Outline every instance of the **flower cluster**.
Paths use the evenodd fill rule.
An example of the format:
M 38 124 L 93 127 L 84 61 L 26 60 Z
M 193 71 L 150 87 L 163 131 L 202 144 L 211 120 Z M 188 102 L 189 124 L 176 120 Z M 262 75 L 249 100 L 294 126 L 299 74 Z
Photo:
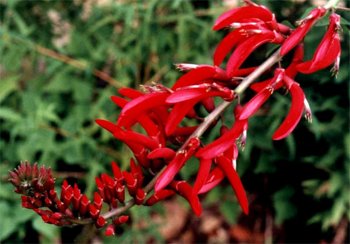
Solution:
M 44 222 L 60 226 L 87 223 L 94 223 L 96 227 L 100 228 L 108 224 L 106 218 L 101 212 L 104 203 L 107 205 L 109 210 L 117 208 L 119 204 L 124 204 L 125 198 L 125 189 L 127 189 L 132 200 L 137 204 L 143 204 L 146 194 L 142 189 L 143 177 L 143 171 L 131 160 L 130 162 L 131 172 L 125 171 L 121 171 L 115 162 L 112 162 L 113 177 L 107 174 L 103 174 L 96 178 L 96 182 L 98 191 L 94 193 L 92 201 L 84 194 L 82 194 L 77 184 L 71 185 L 65 180 L 63 182 L 60 195 L 54 188 L 55 180 L 51 172 L 51 169 L 44 166 L 38 167 L 37 164 L 32 165 L 28 162 L 22 162 L 15 171 L 10 171 L 10 176 L 9 180 L 15 187 L 15 192 L 22 195 L 22 207 L 31 209 L 41 216 Z M 114 217 L 111 223 L 106 229 L 106 235 L 113 235 L 115 227 L 128 221 L 129 216 L 125 215 L 121 215 L 117 217 Z M 150 200 L 150 203 L 155 203 L 155 200 Z M 149 203 L 144 204 L 149 205 Z
M 119 89 L 120 96 L 112 96 L 111 100 L 122 109 L 120 115 L 116 122 L 99 119 L 95 122 L 129 147 L 135 158 L 130 160 L 130 172 L 122 171 L 116 163 L 112 163 L 113 176 L 104 173 L 96 179 L 97 190 L 91 203 L 76 185 L 72 186 L 64 181 L 59 199 L 53 187 L 54 180 L 50 170 L 25 163 L 10 174 L 10 180 L 16 187 L 16 192 L 23 194 L 22 201 L 24 207 L 32 209 L 42 216 L 45 222 L 58 225 L 82 223 L 88 223 L 80 220 L 88 219 L 98 227 L 106 225 L 106 218 L 113 218 L 112 222 L 106 229 L 106 235 L 112 235 L 117 225 L 124 223 L 128 220 L 128 216 L 120 214 L 134 204 L 150 206 L 174 194 L 184 197 L 189 203 L 194 213 L 200 216 L 202 209 L 198 196 L 211 190 L 226 178 L 230 183 L 244 213 L 248 214 L 249 210 L 247 197 L 239 176 L 236 171 L 236 162 L 239 152 L 238 147 L 244 147 L 247 137 L 248 121 L 273 94 L 277 90 L 283 88 L 291 94 L 291 104 L 289 112 L 284 120 L 271 137 L 276 141 L 285 138 L 293 131 L 304 113 L 306 118 L 311 122 L 311 110 L 302 88 L 294 79 L 298 73 L 310 74 L 334 64 L 333 71 L 337 72 L 339 68 L 340 46 L 340 16 L 333 12 L 329 14 L 329 26 L 311 60 L 304 61 L 304 52 L 303 39 L 316 22 L 327 14 L 328 9 L 321 7 L 315 8 L 301 21 L 296 29 L 292 29 L 278 22 L 272 12 L 264 6 L 246 0 L 246 5 L 229 11 L 221 15 L 215 23 L 213 29 L 218 30 L 225 28 L 231 30 L 218 45 L 213 55 L 213 65 L 203 64 L 178 64 L 177 68 L 185 72 L 170 89 L 160 84 L 143 86 L 143 91 L 129 88 Z M 267 61 L 259 67 L 247 67 L 247 58 L 259 47 L 268 43 L 280 46 L 273 61 Z M 198 163 L 198 169 L 194 183 L 177 175 L 186 163 Z M 220 136 L 206 145 L 201 138 L 204 132 L 216 126 L 220 126 Z M 218 119 L 224 109 L 233 104 L 233 114 L 235 121 L 231 126 L 227 126 L 224 119 Z M 240 104 L 239 97 L 248 86 L 256 93 L 246 104 Z M 283 69 L 280 60 L 291 51 L 293 52 L 289 63 Z M 263 73 L 271 78 L 252 84 L 250 83 Z M 145 186 L 144 176 L 146 172 L 155 178 Z M 105 214 L 101 214 L 103 203 L 109 208 Z M 131 197 L 130 201 L 125 201 L 125 188 Z M 192 121 L 189 127 L 185 121 Z M 273 66 L 279 61 L 279 66 Z

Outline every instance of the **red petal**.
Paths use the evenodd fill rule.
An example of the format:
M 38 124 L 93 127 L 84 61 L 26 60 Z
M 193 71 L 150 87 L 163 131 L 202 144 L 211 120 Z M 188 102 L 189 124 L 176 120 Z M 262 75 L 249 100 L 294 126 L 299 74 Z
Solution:
M 298 65 L 297 66 L 297 70 L 302 73 L 307 74 L 313 73 L 317 71 L 325 68 L 329 66 L 336 61 L 336 60 L 340 54 L 341 49 L 339 36 L 331 36 L 329 39 L 321 43 L 319 47 L 316 51 L 314 57 L 310 60 L 305 62 Z
M 140 116 L 138 120 L 138 121 L 145 130 L 149 136 L 155 136 L 158 134 L 159 130 L 156 124 L 147 116 Z M 111 100 L 117 105 L 122 108 L 129 102 L 127 100 L 117 96 L 111 96 Z
M 121 95 L 126 97 L 129 98 L 133 99 L 141 96 L 145 94 L 143 93 L 142 92 L 131 88 L 126 87 L 124 88 L 120 88 L 118 91 L 120 95 L 121 93 Z
M 109 225 L 108 225 L 105 231 L 105 235 L 108 236 L 115 235 L 114 226 L 113 224 Z
M 283 56 L 285 55 L 299 43 L 301 42 L 307 33 L 316 21 L 316 20 L 320 18 L 327 12 L 326 9 L 322 8 L 318 7 L 320 8 L 313 9 L 307 17 L 303 20 L 302 24 L 295 29 L 291 34 L 284 42 L 281 48 L 280 54 Z
M 237 122 L 236 120 L 233 126 L 228 132 L 221 136 L 213 142 L 202 148 L 196 153 L 196 157 L 206 159 L 210 159 L 215 157 L 225 152 L 228 148 L 232 147 L 232 144 L 236 142 L 234 141 L 239 137 L 243 130 L 243 128 L 246 123 L 246 121 L 242 121 L 238 120 Z
M 162 92 L 163 93 L 154 93 L 146 94 L 137 98 L 136 98 L 125 105 L 121 112 L 120 116 L 117 123 L 121 126 L 125 125 L 128 123 L 126 122 L 132 123 L 137 120 L 137 118 L 141 115 L 145 113 L 149 110 L 153 108 L 158 107 L 164 104 L 166 99 L 169 95 L 170 94 L 166 93 Z
M 95 121 L 98 125 L 112 133 L 117 129 L 118 129 L 118 126 L 117 126 L 113 123 L 109 121 L 100 119 L 96 119 Z
M 197 195 L 193 193 L 193 189 L 191 187 L 187 182 L 183 181 L 175 181 L 171 183 L 171 187 L 174 189 L 189 202 L 192 209 L 194 213 L 198 216 L 200 216 L 202 209 L 199 199 Z
M 150 159 L 164 158 L 166 160 L 174 158 L 174 157 L 176 154 L 172 149 L 168 148 L 159 148 L 155 149 L 148 154 L 147 157 Z
M 175 194 L 176 193 L 172 190 L 168 189 L 164 189 L 155 193 L 148 199 L 147 200 L 145 204 L 147 206 L 151 206 L 158 202 L 167 198 Z
M 171 103 L 169 104 L 182 102 L 186 101 L 198 98 L 198 97 L 207 93 L 206 90 L 209 88 L 190 88 L 186 89 L 183 89 L 175 91 L 173 94 L 169 95 L 170 96 L 166 99 L 166 103 Z
M 304 93 L 300 87 L 296 82 L 294 82 L 289 89 L 292 97 L 292 101 L 291 106 L 289 112 L 287 116 L 279 127 L 275 132 L 273 135 L 273 140 L 280 140 L 288 136 L 294 129 L 298 123 L 303 113 L 304 107 L 304 100 L 305 96 Z
M 252 36 L 247 39 L 243 42 L 239 44 L 233 53 L 230 57 L 227 64 L 227 74 L 229 77 L 233 77 L 236 71 L 246 59 L 255 49 L 264 44 L 268 42 L 270 42 L 274 39 L 274 35 L 272 31 L 267 33 Z
M 209 191 L 219 184 L 224 178 L 224 174 L 221 169 L 222 168 L 216 167 L 210 173 L 207 179 L 206 180 L 207 182 L 201 188 L 198 193 L 198 194 L 202 194 L 207 192 Z
M 114 162 L 112 162 L 111 165 L 112 165 L 112 169 L 115 180 L 116 178 L 119 182 L 120 181 L 123 179 L 123 174 L 122 176 L 121 170 L 118 165 Z
M 219 66 L 223 61 L 230 51 L 240 42 L 246 38 L 246 36 L 242 35 L 242 33 L 240 29 L 236 29 L 228 34 L 218 45 L 215 50 L 213 60 L 214 58 L 214 65 L 215 65 Z
M 203 186 L 206 182 L 209 175 L 212 163 L 212 159 L 200 159 L 200 163 L 196 178 L 193 188 L 193 190 L 194 194 L 198 194 L 199 191 Z
M 198 102 L 197 99 L 196 100 L 192 100 L 185 102 L 175 104 L 175 105 L 171 111 L 167 121 L 166 124 L 165 131 L 167 135 L 171 135 L 175 131 L 177 127 L 189 111 L 193 109 L 194 105 Z
M 258 92 L 262 91 L 262 90 L 267 88 L 271 82 L 272 78 L 264 81 L 253 83 L 250 87 L 252 90 L 258 93 Z
M 248 119 L 250 117 L 260 108 L 271 95 L 272 93 L 270 89 L 266 88 L 265 88 L 254 96 L 243 108 L 242 111 L 239 116 L 239 119 L 242 120 Z
M 249 5 L 230 10 L 219 16 L 214 25 L 213 30 L 219 30 L 229 25 L 234 22 L 241 22 L 242 19 L 253 18 L 257 18 L 267 22 L 273 20 L 273 16 L 271 12 L 266 8 L 262 6 L 256 5 Z
M 242 209 L 245 214 L 249 214 L 248 200 L 245 191 L 238 174 L 237 173 L 234 169 L 231 161 L 225 157 L 220 155 L 217 159 L 218 166 L 221 167 L 221 168 L 223 172 L 227 177 L 236 195 Z
M 186 162 L 195 152 L 200 145 L 200 141 L 198 138 L 194 137 L 195 138 L 191 138 L 186 146 L 186 148 L 178 152 L 174 158 L 168 165 L 160 175 L 157 180 L 155 186 L 155 190 L 156 192 L 162 189 L 168 185 Z
M 122 108 L 129 102 L 125 99 L 117 96 L 111 96 L 111 100 L 118 106 Z
M 180 170 L 186 161 L 187 158 L 184 153 L 178 153 L 159 176 L 156 182 L 155 187 L 155 191 L 157 192 L 162 189 L 166 187 L 172 181 L 175 176 Z
M 204 107 L 207 111 L 207 112 L 211 112 L 215 109 L 215 105 L 214 101 L 212 97 L 208 97 L 210 98 L 203 99 L 201 102 Z
M 202 65 L 197 68 L 193 69 L 187 73 L 181 76 L 176 82 L 172 88 L 174 90 L 178 89 L 176 88 L 197 84 L 207 79 L 216 79 L 223 80 L 228 79 L 225 73 L 221 68 L 213 66 L 207 65 Z
M 139 133 L 132 131 L 123 131 L 123 130 L 119 128 L 119 129 L 114 131 L 113 135 L 118 139 L 122 141 L 127 142 L 138 144 L 143 146 L 147 148 L 154 149 L 158 147 L 159 145 L 159 143 L 155 140 L 149 137 Z

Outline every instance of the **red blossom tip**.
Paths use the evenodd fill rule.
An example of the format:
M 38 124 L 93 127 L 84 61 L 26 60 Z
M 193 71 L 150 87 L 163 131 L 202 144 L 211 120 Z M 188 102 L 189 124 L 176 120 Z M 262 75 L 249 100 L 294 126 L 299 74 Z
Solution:
M 282 123 L 274 133 L 272 137 L 274 141 L 275 140 L 280 140 L 288 136 L 294 129 L 298 123 L 302 115 L 304 108 L 304 102 L 305 96 L 303 91 L 300 87 L 299 84 L 290 79 L 289 77 L 285 76 L 285 80 L 286 78 L 290 84 L 291 83 L 289 90 L 291 94 L 292 98 L 292 101 L 290 109 L 288 114 Z

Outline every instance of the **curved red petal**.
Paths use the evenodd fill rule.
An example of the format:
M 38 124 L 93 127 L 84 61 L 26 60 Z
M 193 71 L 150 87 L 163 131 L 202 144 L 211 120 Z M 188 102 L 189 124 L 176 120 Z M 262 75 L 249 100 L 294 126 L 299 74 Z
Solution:
M 177 103 L 193 99 L 197 98 L 202 95 L 206 93 L 207 88 L 187 88 L 189 89 L 184 89 L 178 90 L 173 93 L 166 99 L 166 103 L 171 103 L 169 104 L 176 103 Z
M 167 160 L 170 159 L 175 158 L 173 157 L 177 154 L 172 149 L 168 148 L 157 148 L 150 152 L 147 156 L 150 159 L 154 159 L 163 158 Z
M 155 191 L 157 192 L 162 189 L 164 188 L 173 180 L 175 176 L 180 170 L 186 161 L 187 158 L 184 153 L 178 153 L 173 159 L 166 167 L 159 176 L 156 181 L 155 187 Z
M 300 87 L 295 81 L 290 88 L 290 92 L 292 97 L 292 101 L 290 109 L 288 114 L 282 123 L 279 127 L 274 133 L 272 138 L 274 139 L 272 140 L 280 140 L 288 136 L 294 129 L 298 123 L 303 113 L 304 107 L 304 101 L 305 97 L 304 93 Z
M 126 97 L 129 98 L 133 99 L 141 96 L 145 94 L 143 93 L 142 92 L 132 88 L 125 87 L 123 88 L 118 89 L 119 94 L 121 94 L 121 95 Z
M 137 119 L 138 117 L 146 112 L 151 109 L 157 107 L 164 105 L 166 99 L 169 95 L 169 93 L 166 93 L 163 92 L 159 93 L 153 93 L 142 95 L 127 103 L 122 110 L 119 118 L 117 122 L 119 126 L 123 126 L 127 124 L 127 122 L 131 123 L 138 120 Z
M 196 100 L 190 100 L 190 101 L 178 103 L 174 106 L 169 115 L 166 123 L 165 130 L 166 134 L 169 135 L 173 134 L 173 133 L 182 120 L 190 110 L 192 110 L 194 105 L 199 101 Z
M 199 194 L 203 194 L 209 191 L 219 184 L 224 178 L 224 174 L 221 169 L 222 168 L 216 167 L 210 172 L 210 173 L 207 179 L 206 178 L 206 183 L 202 186 L 198 193 Z
M 100 119 L 96 119 L 95 122 L 100 126 L 112 133 L 118 128 L 117 125 L 116 125 L 113 123 L 109 121 Z
M 239 22 L 243 19 L 252 18 L 257 18 L 263 21 L 270 21 L 274 19 L 272 14 L 271 11 L 264 7 L 259 5 L 249 5 L 230 10 L 224 13 L 217 18 L 213 27 L 213 30 L 219 30 L 229 25 L 234 22 Z
M 200 159 L 200 163 L 196 178 L 193 188 L 193 190 L 194 194 L 198 194 L 199 191 L 203 186 L 206 182 L 209 175 L 212 163 L 212 159 Z
M 265 88 L 254 96 L 243 108 L 239 116 L 239 119 L 242 120 L 248 119 L 250 117 L 262 106 L 271 95 L 272 93 L 270 89 L 266 88 Z
M 273 32 L 270 32 L 266 33 L 252 36 L 247 39 L 239 44 L 233 53 L 230 57 L 228 61 L 226 69 L 227 69 L 227 74 L 229 77 L 233 77 L 238 69 L 247 58 L 255 49 L 264 44 L 273 40 L 274 36 Z
M 320 8 L 313 9 L 307 17 L 303 20 L 302 24 L 295 29 L 291 34 L 284 42 L 281 47 L 280 53 L 283 57 L 285 55 L 298 44 L 301 42 L 307 33 L 316 21 L 316 20 L 320 18 L 327 12 L 326 9 L 322 8 L 318 7 Z
M 223 156 L 219 156 L 217 159 L 218 166 L 222 168 L 223 173 L 225 174 L 229 181 L 235 193 L 239 203 L 244 213 L 247 214 L 249 213 L 249 206 L 247 197 L 245 191 L 238 174 L 237 173 L 234 169 L 231 161 L 227 158 Z
M 201 66 L 197 68 L 191 70 L 187 73 L 181 76 L 176 82 L 172 88 L 174 90 L 178 89 L 176 88 L 197 84 L 202 81 L 208 79 L 213 78 L 216 72 L 215 66 L 211 66 L 207 65 L 208 66 Z
M 246 123 L 246 121 L 237 120 L 234 124 L 232 128 L 226 133 L 211 143 L 202 148 L 196 153 L 196 157 L 206 159 L 210 159 L 215 157 L 225 152 L 228 148 L 232 147 L 232 144 L 236 142 L 234 141 L 239 137 L 243 130 L 243 128 Z
M 123 131 L 122 129 L 118 128 L 115 131 L 114 129 L 113 135 L 118 139 L 124 142 L 127 142 L 140 145 L 147 148 L 154 149 L 158 147 L 159 145 L 159 143 L 155 140 L 149 137 L 139 133 L 132 131 Z
M 199 200 L 198 195 L 193 193 L 193 189 L 192 188 L 187 182 L 183 181 L 175 181 L 171 183 L 171 187 L 174 189 L 183 197 L 188 201 L 194 213 L 199 217 L 202 211 L 202 208 Z
M 219 66 L 223 61 L 228 54 L 238 43 L 246 38 L 239 29 L 236 29 L 225 36 L 225 37 L 218 45 L 215 50 L 213 58 L 214 62 L 214 66 L 215 65 Z

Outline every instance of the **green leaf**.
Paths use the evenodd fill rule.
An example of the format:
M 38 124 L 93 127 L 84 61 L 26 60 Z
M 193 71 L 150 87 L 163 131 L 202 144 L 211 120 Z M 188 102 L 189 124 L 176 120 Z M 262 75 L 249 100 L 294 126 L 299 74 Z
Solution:
M 21 115 L 12 109 L 11 108 L 1 107 L 0 110 L 0 118 L 11 122 L 17 122 L 17 121 L 21 120 Z
M 225 218 L 226 221 L 231 225 L 236 223 L 238 217 L 241 212 L 240 208 L 237 202 L 228 201 L 226 200 L 227 201 L 222 201 L 219 208 L 221 213 L 222 213 Z
M 295 190 L 291 187 L 286 187 L 281 190 L 277 192 L 273 195 L 273 202 L 276 213 L 275 220 L 277 225 L 283 224 L 282 223 L 286 220 L 290 219 L 293 217 L 297 214 L 297 210 L 295 206 L 291 201 L 292 195 L 293 197 Z
M 17 89 L 17 82 L 20 76 L 18 75 L 14 76 L 9 76 L 5 78 L 1 78 L 0 87 L 0 104 L 9 94 Z

